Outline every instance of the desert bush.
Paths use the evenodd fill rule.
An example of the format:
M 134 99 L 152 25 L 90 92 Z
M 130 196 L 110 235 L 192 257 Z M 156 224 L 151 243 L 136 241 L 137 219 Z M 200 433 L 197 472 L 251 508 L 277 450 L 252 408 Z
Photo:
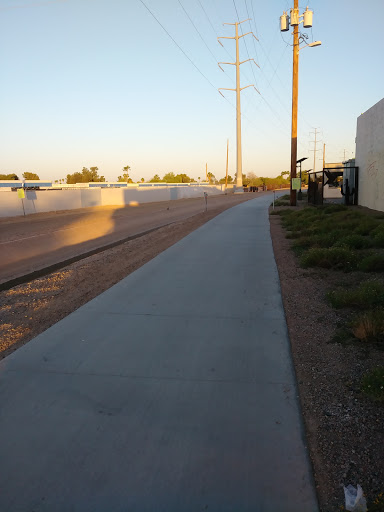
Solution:
M 348 247 L 352 249 L 365 249 L 371 247 L 372 243 L 371 243 L 370 239 L 365 236 L 354 233 L 355 234 L 351 234 L 341 237 L 333 246 L 340 247 Z
M 332 247 L 330 248 L 311 248 L 302 255 L 300 259 L 300 262 L 303 267 L 315 267 L 339 269 L 346 271 L 350 271 L 356 268 L 357 264 L 357 255 L 347 247 Z
M 380 272 L 384 271 L 384 255 L 379 253 L 372 253 L 363 257 L 359 264 L 359 269 L 365 272 Z
M 333 308 L 353 307 L 366 309 L 367 308 L 384 304 L 384 285 L 377 281 L 367 281 L 360 284 L 358 287 L 346 289 L 347 288 L 340 288 L 327 293 L 327 298 Z
M 380 343 L 384 342 L 384 309 L 375 309 L 359 314 L 351 323 L 351 331 L 355 338 L 364 342 L 375 342 Z

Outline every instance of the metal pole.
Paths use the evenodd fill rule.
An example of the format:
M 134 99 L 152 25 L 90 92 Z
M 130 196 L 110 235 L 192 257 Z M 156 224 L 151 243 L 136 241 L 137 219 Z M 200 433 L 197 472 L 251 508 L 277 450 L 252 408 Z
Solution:
M 317 128 L 315 128 L 315 132 L 314 134 L 315 138 L 314 143 L 314 162 L 313 171 L 315 172 L 316 155 L 316 150 L 317 134 Z
M 302 180 L 301 182 L 302 178 L 302 162 L 298 163 L 300 164 L 300 188 L 298 194 L 298 199 L 301 200 L 302 200 Z
M 323 170 L 325 167 L 325 142 L 323 145 Z
M 297 24 L 294 28 L 293 57 L 293 71 L 292 94 L 292 126 L 291 149 L 291 173 L 290 196 L 290 206 L 296 206 L 296 190 L 292 190 L 292 179 L 296 177 L 297 146 L 297 122 L 298 100 L 298 76 L 299 54 L 299 29 Z M 294 9 L 298 9 L 298 0 L 294 0 Z
M 242 167 L 241 135 L 241 119 L 240 96 L 240 74 L 239 51 L 239 44 L 238 27 L 238 23 L 235 23 L 236 35 L 235 34 L 236 44 L 236 106 L 237 134 L 237 166 L 236 187 L 235 192 L 239 193 L 243 192 Z
M 227 190 L 228 174 L 228 149 L 229 141 L 227 138 L 227 150 L 226 167 L 226 174 L 225 187 Z

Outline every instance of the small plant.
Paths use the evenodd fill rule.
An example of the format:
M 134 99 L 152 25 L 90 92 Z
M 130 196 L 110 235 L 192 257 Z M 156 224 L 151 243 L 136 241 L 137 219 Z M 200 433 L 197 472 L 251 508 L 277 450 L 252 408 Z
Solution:
M 384 272 L 384 255 L 379 253 L 374 253 L 364 257 L 359 264 L 359 269 L 365 272 Z
M 368 373 L 362 378 L 361 383 L 361 390 L 371 398 L 377 401 L 384 402 L 384 366 L 381 366 L 374 369 Z M 378 501 L 375 505 L 382 505 L 383 509 L 370 507 L 369 506 L 369 510 L 384 510 L 384 500 L 382 494 L 378 496 Z
M 332 247 L 330 248 L 312 248 L 305 252 L 301 257 L 300 262 L 303 267 L 315 267 L 339 269 L 346 271 L 350 271 L 356 268 L 357 262 L 356 254 L 348 248 L 344 247 Z
M 374 246 L 380 248 L 384 248 L 384 231 L 377 231 L 373 236 L 373 242 Z
M 324 208 L 326 214 L 332 214 L 336 212 L 345 211 L 347 210 L 347 207 L 344 205 L 339 204 L 335 204 L 333 205 L 329 205 Z
M 351 330 L 355 338 L 364 342 L 384 342 L 384 310 L 382 309 L 368 311 L 357 316 L 357 317 L 351 324 Z
M 331 339 L 330 338 L 330 343 L 338 343 L 344 346 L 348 345 L 355 342 L 356 340 L 354 339 L 352 334 L 348 328 L 344 326 L 336 330 Z
M 340 288 L 327 293 L 327 298 L 330 304 L 335 308 L 352 307 L 356 307 L 365 309 L 374 306 L 384 305 L 384 285 L 377 281 L 367 281 L 360 284 L 358 287 L 350 289 Z
M 335 244 L 335 246 L 342 247 L 344 246 L 353 249 L 362 249 L 369 248 L 371 245 L 370 239 L 362 235 L 354 234 L 349 234 L 351 235 L 344 236 L 338 240 Z
M 274 204 L 276 206 L 274 207 L 283 206 L 290 206 L 290 202 L 289 200 L 285 200 L 281 198 L 277 199 Z

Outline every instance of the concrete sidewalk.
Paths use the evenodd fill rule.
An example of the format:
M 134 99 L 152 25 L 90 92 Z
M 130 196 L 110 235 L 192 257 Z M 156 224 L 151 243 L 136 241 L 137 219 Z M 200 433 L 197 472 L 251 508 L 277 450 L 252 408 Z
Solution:
M 318 510 L 303 433 L 286 325 L 269 231 L 267 209 L 272 197 L 264 196 L 227 210 L 170 248 L 134 273 L 51 328 L 0 363 L 0 511 L 143 512 L 310 512 Z

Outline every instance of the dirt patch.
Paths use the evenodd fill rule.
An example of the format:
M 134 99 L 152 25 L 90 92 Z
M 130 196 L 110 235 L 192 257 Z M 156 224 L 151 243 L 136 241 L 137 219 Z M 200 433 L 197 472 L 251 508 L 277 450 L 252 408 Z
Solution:
M 304 269 L 300 267 L 281 226 L 280 216 L 272 215 L 270 219 L 274 252 L 279 272 L 284 306 L 287 320 L 304 419 L 320 505 L 323 512 L 339 511 L 344 501 L 343 484 L 361 485 L 370 502 L 383 490 L 384 472 L 384 445 L 383 441 L 384 407 L 368 399 L 360 390 L 360 379 L 365 372 L 384 362 L 384 352 L 374 348 L 367 349 L 356 344 L 345 346 L 330 342 L 342 318 L 340 313 L 329 306 L 326 300 L 326 292 L 349 281 L 350 275 L 342 272 L 317 269 Z

